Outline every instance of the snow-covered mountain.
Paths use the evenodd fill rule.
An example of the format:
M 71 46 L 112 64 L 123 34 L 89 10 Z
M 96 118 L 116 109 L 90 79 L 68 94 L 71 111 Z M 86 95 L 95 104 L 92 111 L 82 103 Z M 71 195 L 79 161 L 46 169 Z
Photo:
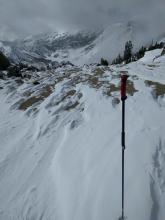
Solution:
M 42 34 L 26 38 L 27 39 L 12 41 L 14 42 L 2 41 L 0 43 L 0 50 L 4 52 L 8 56 L 15 62 L 20 62 L 24 61 L 29 62 L 46 62 L 55 61 L 59 62 L 64 61 L 69 61 L 77 65 L 77 64 L 94 63 L 99 62 L 102 57 L 103 57 L 110 61 L 117 57 L 119 53 L 123 53 L 124 49 L 125 42 L 129 40 L 133 42 L 134 46 L 134 50 L 137 50 L 140 46 L 148 44 L 153 40 L 152 36 L 149 36 L 146 40 L 144 36 L 145 31 L 145 27 L 141 23 L 135 22 L 130 22 L 126 24 L 122 23 L 114 24 L 109 26 L 103 30 L 93 31 L 83 31 L 71 33 L 66 33 L 60 34 L 56 33 L 48 34 Z
M 75 32 L 77 33 L 70 34 L 66 33 L 60 34 L 56 33 L 48 34 L 42 34 L 35 36 L 29 37 L 25 39 L 21 40 L 18 40 L 10 42 L 6 42 L 4 41 L 0 43 L 0 48 L 9 58 L 15 62 L 20 62 L 24 61 L 29 62 L 36 62 L 59 61 L 71 61 L 75 58 L 77 54 L 76 51 L 78 51 L 83 48 L 84 51 L 88 51 L 89 49 L 93 47 L 93 43 L 96 38 L 98 37 L 99 33 L 93 32 L 92 33 L 88 32 Z M 75 53 L 74 58 L 72 53 Z
M 146 53 L 145 57 L 138 61 L 128 65 L 103 67 L 92 66 L 59 68 L 55 70 L 38 72 L 25 72 L 25 78 L 5 78 L 0 80 L 0 166 L 0 220 L 110 220 L 118 219 L 121 214 L 121 118 L 120 87 L 120 74 L 124 72 L 130 75 L 127 88 L 128 96 L 126 103 L 126 115 L 125 196 L 125 214 L 128 219 L 141 220 L 164 220 L 165 212 L 165 120 L 165 55 L 161 56 L 162 50 L 155 50 Z

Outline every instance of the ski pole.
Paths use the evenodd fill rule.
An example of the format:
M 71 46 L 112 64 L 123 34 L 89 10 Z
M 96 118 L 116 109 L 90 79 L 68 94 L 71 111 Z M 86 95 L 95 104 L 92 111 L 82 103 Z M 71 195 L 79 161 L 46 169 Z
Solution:
M 125 157 L 124 159 L 125 154 L 124 156 L 125 148 L 125 100 L 127 99 L 126 92 L 126 86 L 128 75 L 122 75 L 121 78 L 121 93 L 122 109 L 122 130 L 121 137 L 122 153 L 122 215 L 120 219 L 120 220 L 124 220 L 124 170 L 125 172 L 124 167 L 124 161 Z

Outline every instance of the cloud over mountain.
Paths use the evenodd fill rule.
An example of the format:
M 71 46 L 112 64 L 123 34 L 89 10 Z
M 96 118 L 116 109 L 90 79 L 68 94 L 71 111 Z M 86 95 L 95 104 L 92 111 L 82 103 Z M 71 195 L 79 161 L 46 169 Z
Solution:
M 96 28 L 106 26 L 115 23 L 119 22 L 123 23 L 132 21 L 137 21 L 143 24 L 146 29 L 146 34 L 155 36 L 161 34 L 165 29 L 165 12 L 164 14 L 165 7 L 165 3 L 161 0 L 153 1 L 155 0 L 122 0 L 68 0 L 70 1 L 62 0 L 15 0 L 0 0 L 0 28 L 7 29 L 13 34 L 20 36 L 24 36 L 38 33 L 51 31 L 58 30 L 65 30 L 87 28 Z

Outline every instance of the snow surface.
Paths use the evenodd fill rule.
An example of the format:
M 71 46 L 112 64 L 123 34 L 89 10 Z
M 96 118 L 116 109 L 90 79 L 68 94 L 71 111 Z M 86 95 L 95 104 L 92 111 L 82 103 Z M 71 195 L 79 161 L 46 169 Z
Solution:
M 98 77 L 103 86 L 98 88 L 92 80 L 93 86 L 90 80 L 97 67 L 87 66 L 75 69 L 58 69 L 53 73 L 49 72 L 37 74 L 30 79 L 24 79 L 22 84 L 14 79 L 0 80 L 0 100 L 1 104 L 0 115 L 0 219 L 5 220 L 105 220 L 119 219 L 121 213 L 121 103 L 112 105 L 114 98 L 120 98 L 119 91 L 114 91 L 111 96 L 104 95 L 111 83 L 118 86 L 120 82 L 119 75 L 123 71 L 127 71 L 137 91 L 133 96 L 129 95 L 126 104 L 126 139 L 125 196 L 125 213 L 127 219 L 142 220 L 164 220 L 165 212 L 165 130 L 164 116 L 165 112 L 165 96 L 153 97 L 154 87 L 146 86 L 146 80 L 165 84 L 165 59 L 153 61 L 153 54 L 157 56 L 157 50 L 145 55 L 143 60 L 124 66 L 111 66 L 104 70 L 103 74 L 96 73 L 94 77 Z M 37 96 L 46 84 L 52 87 L 52 92 L 48 97 L 36 103 L 23 111 L 19 109 L 20 104 L 29 96 Z M 41 84 L 33 86 L 33 81 L 37 79 Z

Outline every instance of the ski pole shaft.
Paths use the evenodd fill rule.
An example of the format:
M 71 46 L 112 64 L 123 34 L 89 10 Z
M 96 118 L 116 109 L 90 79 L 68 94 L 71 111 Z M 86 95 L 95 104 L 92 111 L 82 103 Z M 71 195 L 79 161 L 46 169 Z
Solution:
M 125 127 L 124 129 L 125 123 L 125 100 L 123 100 L 122 103 L 122 220 L 124 220 L 124 169 L 125 163 L 124 165 L 124 160 L 125 154 L 124 156 L 125 146 Z
M 126 75 L 122 75 L 121 78 L 121 92 L 122 108 L 122 131 L 121 136 L 122 152 L 122 213 L 121 220 L 124 220 L 124 170 L 125 172 L 124 165 L 125 167 L 124 161 L 125 157 L 124 153 L 125 149 L 125 100 L 127 99 L 126 92 L 126 85 L 128 76 Z

